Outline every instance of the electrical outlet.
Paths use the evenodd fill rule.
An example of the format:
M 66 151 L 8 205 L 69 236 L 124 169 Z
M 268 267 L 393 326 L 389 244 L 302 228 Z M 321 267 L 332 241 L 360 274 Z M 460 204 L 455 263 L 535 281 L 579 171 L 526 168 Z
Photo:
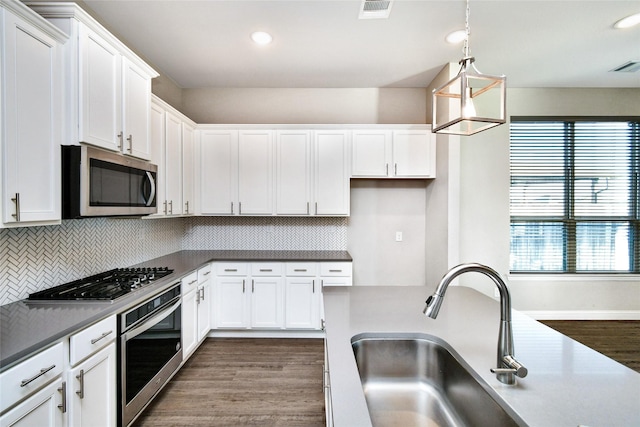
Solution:
M 401 231 L 397 231 L 395 237 L 395 241 L 397 242 L 401 242 L 403 240 L 403 236 Z

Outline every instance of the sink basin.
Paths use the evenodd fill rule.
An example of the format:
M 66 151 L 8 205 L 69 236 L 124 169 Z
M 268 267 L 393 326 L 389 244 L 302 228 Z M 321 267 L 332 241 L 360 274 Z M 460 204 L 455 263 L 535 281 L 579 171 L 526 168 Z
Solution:
M 418 334 L 412 335 L 384 335 L 362 334 L 352 338 L 352 345 L 372 423 L 375 427 L 384 426 L 440 426 L 526 426 L 527 424 L 511 410 L 490 386 L 475 373 L 448 344 L 436 337 Z

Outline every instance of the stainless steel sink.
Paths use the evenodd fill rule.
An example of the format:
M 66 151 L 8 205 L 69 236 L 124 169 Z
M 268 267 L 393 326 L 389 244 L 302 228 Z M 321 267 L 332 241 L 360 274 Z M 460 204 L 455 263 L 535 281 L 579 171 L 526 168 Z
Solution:
M 527 426 L 525 422 L 506 405 L 493 389 L 472 370 L 449 345 L 436 337 L 425 335 L 385 335 L 361 334 L 352 338 L 352 345 L 373 426 L 438 426 L 442 427 L 449 426 Z

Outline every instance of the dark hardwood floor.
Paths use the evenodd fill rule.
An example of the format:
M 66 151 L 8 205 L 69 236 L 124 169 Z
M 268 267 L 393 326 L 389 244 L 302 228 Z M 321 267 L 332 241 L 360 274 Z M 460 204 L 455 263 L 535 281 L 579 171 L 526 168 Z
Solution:
M 319 339 L 217 339 L 206 340 L 186 364 L 136 422 L 134 427 L 203 426 L 282 426 L 319 427 L 324 425 L 324 402 L 322 386 L 323 342 Z M 543 321 L 549 326 L 639 372 L 640 368 L 640 321 Z
M 135 423 L 135 427 L 200 426 L 324 426 L 324 403 L 322 378 L 324 342 L 320 339 L 249 339 L 211 338 L 206 340 L 185 365 Z
M 640 321 L 596 321 L 592 320 L 586 321 L 564 320 L 544 320 L 543 323 L 552 328 L 613 359 L 640 373 Z

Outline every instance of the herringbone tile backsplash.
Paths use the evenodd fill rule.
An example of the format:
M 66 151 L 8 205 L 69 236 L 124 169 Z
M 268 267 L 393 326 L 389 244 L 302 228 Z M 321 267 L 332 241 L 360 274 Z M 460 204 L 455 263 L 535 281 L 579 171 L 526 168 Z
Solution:
M 183 249 L 309 250 L 346 250 L 347 243 L 346 218 L 220 217 L 195 217 L 151 220 L 97 218 L 64 221 L 58 226 L 0 229 L 0 306 L 28 297 L 30 293 L 113 268 L 129 266 Z

